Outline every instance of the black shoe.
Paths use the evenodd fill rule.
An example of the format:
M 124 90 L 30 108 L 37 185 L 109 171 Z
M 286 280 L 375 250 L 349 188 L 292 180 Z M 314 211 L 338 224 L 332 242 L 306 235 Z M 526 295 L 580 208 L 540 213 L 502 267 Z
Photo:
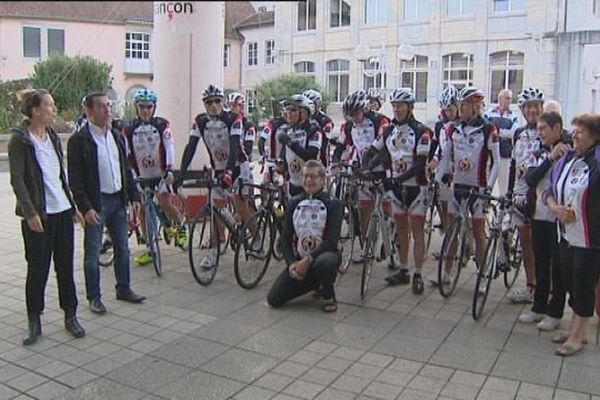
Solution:
M 41 336 L 41 322 L 39 313 L 28 313 L 28 330 L 25 336 L 22 341 L 23 346 L 27 346 L 32 344 L 36 342 L 39 336 Z
M 422 277 L 420 273 L 413 274 L 412 290 L 414 294 L 422 294 L 424 291 L 424 283 Z
M 81 338 L 85 336 L 85 331 L 78 321 L 75 315 L 68 315 L 70 316 L 65 316 L 65 327 L 68 332 L 75 338 Z
M 90 310 L 94 313 L 101 315 L 106 313 L 106 309 L 102 302 L 101 302 L 100 298 L 96 298 L 89 301 L 89 304 Z
M 144 301 L 146 297 L 135 294 L 131 289 L 127 288 L 128 289 L 123 289 L 117 290 L 116 297 L 117 300 L 120 300 L 132 303 L 140 303 Z
M 390 276 L 385 278 L 386 282 L 391 285 L 394 286 L 400 284 L 406 284 L 410 283 L 410 277 L 409 270 L 407 269 L 400 269 L 398 272 Z

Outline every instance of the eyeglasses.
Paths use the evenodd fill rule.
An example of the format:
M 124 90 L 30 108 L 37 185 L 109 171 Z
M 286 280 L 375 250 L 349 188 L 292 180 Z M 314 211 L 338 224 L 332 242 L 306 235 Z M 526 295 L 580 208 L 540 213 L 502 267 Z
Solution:
M 221 103 L 221 99 L 217 98 L 218 99 L 213 99 L 205 100 L 205 103 L 208 105 L 216 104 L 220 104 Z
M 142 109 L 150 110 L 154 108 L 154 105 L 153 104 L 150 104 L 146 105 L 138 105 L 139 108 Z

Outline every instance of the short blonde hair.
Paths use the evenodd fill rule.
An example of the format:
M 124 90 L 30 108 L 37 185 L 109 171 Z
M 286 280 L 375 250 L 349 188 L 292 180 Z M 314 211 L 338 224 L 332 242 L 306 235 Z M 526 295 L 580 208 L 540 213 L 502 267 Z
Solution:
M 306 169 L 318 169 L 318 171 L 319 177 L 324 178 L 326 177 L 326 170 L 322 163 L 318 160 L 308 160 L 304 165 L 305 170 Z
M 501 89 L 498 93 L 498 98 L 499 98 L 506 95 L 512 99 L 513 95 L 513 93 L 511 89 L 505 88 L 506 89 Z

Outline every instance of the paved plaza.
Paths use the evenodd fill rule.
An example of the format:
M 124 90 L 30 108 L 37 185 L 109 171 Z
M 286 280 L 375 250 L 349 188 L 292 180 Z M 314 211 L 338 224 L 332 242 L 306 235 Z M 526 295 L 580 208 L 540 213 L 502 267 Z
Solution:
M 46 289 L 47 306 L 42 319 L 43 336 L 32 346 L 25 348 L 20 344 L 26 325 L 24 289 L 26 270 L 19 220 L 14 214 L 14 200 L 7 173 L 0 173 L 0 297 L 0 399 L 231 399 L 244 400 L 341 399 L 575 399 L 600 400 L 600 356 L 597 317 L 593 317 L 589 332 L 590 344 L 578 355 L 565 359 L 555 356 L 549 333 L 540 334 L 533 325 L 521 325 L 515 320 L 524 307 L 508 304 L 502 280 L 495 281 L 482 321 L 474 322 L 471 316 L 471 295 L 474 284 L 474 266 L 467 267 L 455 295 L 445 301 L 434 288 L 427 287 L 423 296 L 413 295 L 410 286 L 389 288 L 384 285 L 385 265 L 376 265 L 367 299 L 360 301 L 358 265 L 337 281 L 338 313 L 326 314 L 319 310 L 319 303 L 308 295 L 278 310 L 268 308 L 265 295 L 281 266 L 272 262 L 266 277 L 255 290 L 243 290 L 234 282 L 231 251 L 222 259 L 217 277 L 210 287 L 201 287 L 193 280 L 186 253 L 171 246 L 163 251 L 164 276 L 156 277 L 152 267 L 132 267 L 133 290 L 148 297 L 144 304 L 134 305 L 115 300 L 114 275 L 110 269 L 102 269 L 103 298 L 109 313 L 100 317 L 88 311 L 82 266 L 82 228 L 76 227 L 76 280 L 80 304 L 79 317 L 88 334 L 83 339 L 74 339 L 65 332 L 53 273 Z M 424 269 L 425 279 L 434 277 L 434 261 L 428 258 Z M 517 287 L 524 287 L 524 276 L 520 276 Z M 142 248 L 134 246 L 132 257 Z M 438 236 L 431 247 L 439 247 Z

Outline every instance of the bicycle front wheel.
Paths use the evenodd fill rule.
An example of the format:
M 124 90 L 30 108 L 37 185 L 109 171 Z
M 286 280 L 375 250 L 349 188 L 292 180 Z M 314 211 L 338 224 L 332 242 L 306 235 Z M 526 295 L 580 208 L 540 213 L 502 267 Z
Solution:
M 353 254 L 358 248 L 357 228 L 358 218 L 358 214 L 352 205 L 346 205 L 344 208 L 344 212 L 340 240 L 340 245 L 342 260 L 338 268 L 339 274 L 344 274 L 348 269 L 352 261 Z
M 281 222 L 274 220 L 272 223 L 272 228 L 274 232 L 273 244 L 272 249 L 272 255 L 275 260 L 280 261 L 284 260 L 283 250 L 282 231 Z
M 265 274 L 271 257 L 274 233 L 270 215 L 264 210 L 260 210 L 252 215 L 242 226 L 238 234 L 238 239 L 236 243 L 234 262 L 234 272 L 237 283 L 244 289 L 251 289 L 257 286 Z
M 190 229 L 190 233 L 188 251 L 190 267 L 195 280 L 201 285 L 206 286 L 212 283 L 216 274 L 220 256 L 220 242 L 216 227 L 215 214 L 210 206 L 206 206 L 198 215 L 194 220 Z
M 461 269 L 464 264 L 460 261 L 462 257 L 457 257 L 458 246 L 461 239 L 460 234 L 463 221 L 461 217 L 457 217 L 453 221 L 445 233 L 438 263 L 438 288 L 441 295 L 445 298 L 450 297 L 456 288 L 460 275 Z
M 437 211 L 438 207 L 434 201 L 429 205 L 426 211 L 425 220 L 424 230 L 425 236 L 425 254 L 429 253 L 431 243 L 432 235 L 435 229 L 434 226 L 434 222 L 436 215 L 438 215 Z
M 473 292 L 472 315 L 475 320 L 479 320 L 488 297 L 495 268 L 494 268 L 497 257 L 496 258 L 497 238 L 493 237 L 488 242 L 485 253 L 484 261 L 477 271 L 477 275 L 474 293 Z
M 375 246 L 377 239 L 377 225 L 379 221 L 375 216 L 370 221 L 363 249 L 364 255 L 362 275 L 361 276 L 361 285 L 360 289 L 361 299 L 364 299 L 367 291 L 374 261 L 376 256 L 375 252 L 376 252 Z
M 160 246 L 159 225 L 159 218 L 155 207 L 152 203 L 147 203 L 145 208 L 146 234 L 147 245 L 151 255 L 154 268 L 156 275 L 160 277 L 162 274 L 162 263 Z
M 518 276 L 523 262 L 522 253 L 522 249 L 520 241 L 520 237 L 517 229 L 512 229 L 505 240 L 509 243 L 502 243 L 504 244 L 506 264 L 504 268 L 503 278 L 505 287 L 508 289 L 512 288 Z

